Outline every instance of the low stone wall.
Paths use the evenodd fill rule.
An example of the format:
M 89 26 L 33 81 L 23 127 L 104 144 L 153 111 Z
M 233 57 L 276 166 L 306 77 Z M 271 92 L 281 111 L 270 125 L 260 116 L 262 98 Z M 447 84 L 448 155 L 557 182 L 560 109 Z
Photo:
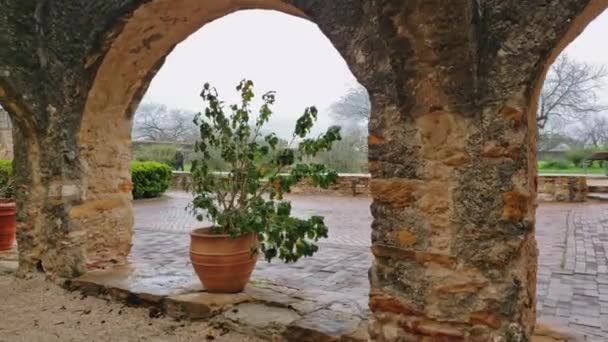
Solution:
M 582 202 L 586 200 L 588 191 L 586 177 L 582 176 L 552 175 L 539 175 L 537 178 L 537 196 L 539 201 L 564 202 Z
M 538 188 L 537 186 L 538 199 L 542 201 L 561 202 L 581 202 L 586 200 L 588 190 L 585 177 L 578 176 L 558 175 L 539 175 L 537 178 Z M 369 196 L 370 174 L 340 174 L 337 183 L 331 186 L 327 189 L 321 189 L 313 186 L 309 180 L 305 180 L 292 188 L 292 193 L 297 194 L 319 194 L 349 196 Z M 190 191 L 192 180 L 189 172 L 174 172 L 171 187 L 172 189 L 176 189 Z
M 172 176 L 171 185 L 170 183 L 170 188 L 174 190 L 179 190 L 190 191 L 192 183 L 191 173 L 187 172 L 173 171 Z
M 369 196 L 369 186 L 370 176 L 367 174 L 340 174 L 337 183 L 332 185 L 327 189 L 318 188 L 313 186 L 308 178 L 292 188 L 292 193 L 297 194 L 322 194 L 331 195 L 354 196 Z M 171 187 L 172 189 L 189 191 L 191 189 L 192 181 L 191 176 L 189 172 L 173 172 Z
M 354 196 L 370 196 L 369 186 L 371 178 L 369 174 L 340 174 L 337 183 L 332 185 L 328 189 L 324 189 L 313 186 L 311 181 L 307 178 L 292 188 L 292 193 L 297 194 L 324 194 L 331 195 Z

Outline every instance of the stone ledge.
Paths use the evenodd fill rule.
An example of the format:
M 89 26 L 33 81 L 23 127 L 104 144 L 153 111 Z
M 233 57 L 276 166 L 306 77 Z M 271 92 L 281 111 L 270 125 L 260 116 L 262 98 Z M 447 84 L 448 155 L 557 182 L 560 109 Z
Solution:
M 18 268 L 18 261 L 17 250 L 15 246 L 10 250 L 4 251 L 0 251 L 0 275 L 16 273 Z
M 250 302 L 254 300 L 251 296 L 245 293 L 231 294 L 213 294 L 205 292 L 198 292 L 194 293 L 189 293 L 181 295 L 169 296 L 164 299 L 163 304 L 164 312 L 169 316 L 180 319 L 187 319 L 194 320 L 210 318 L 219 314 L 233 306 L 238 304 Z
M 182 288 L 177 290 L 165 291 L 156 287 L 146 289 L 130 285 L 125 273 L 129 268 L 124 266 L 113 269 L 93 271 L 81 277 L 64 282 L 64 287 L 71 291 L 78 291 L 86 295 L 104 298 L 125 303 L 129 305 L 149 307 L 168 316 L 178 319 L 195 320 L 208 319 L 214 325 L 225 327 L 246 334 L 286 341 L 313 341 L 318 342 L 335 341 L 367 342 L 367 331 L 366 318 L 368 314 L 367 309 L 356 305 L 357 298 L 344 294 L 332 292 L 299 290 L 275 285 L 265 280 L 252 280 L 243 293 L 233 294 L 213 294 L 192 288 Z
M 343 313 L 326 309 L 322 309 L 314 312 L 291 323 L 284 332 L 283 336 L 289 341 L 323 342 L 336 341 L 368 341 L 367 326 L 367 320 Z
M 18 262 L 16 261 L 8 261 L 0 260 L 0 275 L 11 274 L 13 274 L 17 272 L 18 266 Z
M 327 342 L 359 342 L 368 341 L 367 326 L 368 309 L 360 307 L 357 303 L 362 300 L 346 294 L 324 291 L 302 290 L 275 285 L 265 280 L 253 280 L 242 294 L 213 294 L 198 290 L 180 289 L 175 294 L 156 291 L 136 291 L 126 286 L 121 277 L 115 278 L 116 270 L 110 270 L 96 271 L 70 281 L 66 281 L 64 285 L 67 289 L 89 295 L 124 302 L 130 305 L 155 308 L 159 312 L 176 319 L 195 320 L 207 319 L 212 325 L 233 330 L 241 333 L 278 341 Z M 540 319 L 531 342 L 573 342 L 584 341 L 583 337 L 565 326 Z
M 603 201 L 608 201 L 608 193 L 588 193 L 587 198 L 594 200 Z

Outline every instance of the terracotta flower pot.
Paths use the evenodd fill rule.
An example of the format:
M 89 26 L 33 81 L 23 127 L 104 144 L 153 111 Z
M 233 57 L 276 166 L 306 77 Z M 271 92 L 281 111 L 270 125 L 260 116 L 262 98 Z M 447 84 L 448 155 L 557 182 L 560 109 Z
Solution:
M 252 233 L 232 238 L 228 235 L 218 234 L 212 234 L 210 228 L 199 228 L 191 232 L 191 242 L 190 255 L 193 266 L 206 291 L 216 293 L 234 293 L 242 291 L 249 280 L 257 260 L 257 237 Z
M 0 200 L 0 251 L 10 250 L 13 246 L 15 241 L 16 229 L 16 221 L 15 217 L 16 207 L 15 203 L 4 200 Z

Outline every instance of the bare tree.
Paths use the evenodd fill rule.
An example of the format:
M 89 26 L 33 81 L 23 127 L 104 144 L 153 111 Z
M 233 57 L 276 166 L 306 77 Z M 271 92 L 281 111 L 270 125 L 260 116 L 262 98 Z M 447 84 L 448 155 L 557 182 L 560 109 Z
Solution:
M 337 121 L 344 127 L 353 126 L 351 125 L 361 126 L 366 125 L 370 115 L 371 107 L 368 94 L 365 88 L 359 85 L 360 86 L 350 89 L 348 93 L 330 106 L 330 110 Z
M 193 142 L 197 140 L 199 133 L 197 128 L 193 121 L 195 114 L 194 112 L 182 109 L 173 109 L 169 111 L 170 125 L 169 133 L 171 141 L 189 142 Z
M 593 117 L 587 118 L 581 121 L 581 124 L 578 128 L 575 133 L 579 140 L 585 144 L 597 147 L 608 143 L 608 118 L 598 115 L 594 115 Z
M 602 66 L 594 66 L 569 59 L 566 55 L 561 55 L 551 67 L 549 71 L 540 94 L 537 116 L 537 124 L 539 129 L 544 129 L 549 121 L 553 124 L 557 125 L 579 120 L 587 114 L 600 112 L 606 110 L 608 106 L 601 104 L 598 99 L 597 92 L 602 88 L 604 79 L 608 76 L 608 70 Z
M 350 153 L 346 154 L 346 158 L 352 158 L 360 154 L 367 156 L 367 125 L 371 110 L 371 106 L 367 90 L 360 85 L 349 90 L 348 93 L 330 106 L 331 114 L 333 118 L 342 128 L 343 141 L 335 145 L 346 145 L 342 148 L 337 148 L 330 154 L 342 154 L 346 149 L 350 148 Z M 359 166 L 354 169 L 360 169 Z M 349 166 L 348 169 L 354 168 Z
M 137 111 L 134 118 L 133 133 L 134 139 L 150 140 L 155 141 L 188 142 L 195 141 L 197 136 L 196 126 L 192 122 L 194 116 L 193 112 L 180 109 L 169 109 L 164 105 L 153 103 L 142 103 Z
M 142 103 L 138 108 L 134 116 L 133 133 L 133 139 L 151 140 L 155 141 L 164 139 L 164 129 L 163 118 L 166 116 L 167 110 L 166 106 L 154 103 Z

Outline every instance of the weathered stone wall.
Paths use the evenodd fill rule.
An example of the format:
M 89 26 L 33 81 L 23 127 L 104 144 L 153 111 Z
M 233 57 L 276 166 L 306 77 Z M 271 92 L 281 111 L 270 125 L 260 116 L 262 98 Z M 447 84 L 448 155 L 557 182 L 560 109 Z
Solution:
M 581 202 L 586 201 L 588 190 L 586 179 L 585 177 L 575 176 L 545 176 L 539 175 L 537 179 L 537 186 L 538 198 L 540 201 L 563 202 Z
M 493 0 L 456 0 L 452 1 L 274 0 L 89 0 L 86 6 L 71 0 L 36 1 L 6 0 L 0 1 L 0 103 L 13 117 L 17 182 L 19 260 L 22 273 L 42 269 L 50 275 L 72 277 L 86 271 L 88 263 L 123 262 L 130 245 L 130 186 L 128 169 L 131 116 L 147 86 L 171 48 L 209 21 L 240 9 L 257 8 L 274 9 L 313 20 L 336 47 L 370 95 L 373 110 L 369 125 L 369 165 L 371 174 L 373 267 L 370 271 L 370 336 L 377 341 L 437 340 L 452 341 L 528 341 L 535 322 L 536 245 L 534 238 L 534 217 L 536 161 L 536 104 L 542 81 L 551 61 L 593 18 L 608 6 L 608 0 L 515 1 Z
M 328 189 L 324 189 L 314 186 L 309 179 L 305 179 L 292 188 L 292 193 L 297 194 L 312 194 L 327 195 L 350 196 L 370 196 L 370 175 L 358 174 L 340 174 L 337 180 L 336 184 L 331 185 Z
M 551 176 L 539 175 L 537 178 L 537 195 L 539 200 L 551 202 L 581 202 L 586 200 L 588 190 L 586 178 L 578 176 L 559 175 Z M 323 189 L 313 186 L 309 180 L 304 180 L 292 188 L 292 194 L 314 194 L 327 195 L 350 196 L 370 196 L 370 185 L 371 177 L 367 174 L 340 174 L 337 183 L 331 186 L 327 189 Z M 192 181 L 190 172 L 173 172 L 171 188 L 177 190 L 190 191 Z
M 336 184 L 331 185 L 328 189 L 324 189 L 314 186 L 311 181 L 307 179 L 303 180 L 298 184 L 292 188 L 292 194 L 314 194 L 327 195 L 350 196 L 369 196 L 370 194 L 369 190 L 370 176 L 365 174 L 340 174 Z M 192 182 L 191 175 L 189 172 L 173 172 L 171 184 L 170 188 L 177 190 L 190 191 Z
M 186 172 L 174 171 L 172 174 L 171 184 L 170 185 L 170 189 L 182 191 L 191 191 L 192 185 L 192 178 L 190 172 Z

